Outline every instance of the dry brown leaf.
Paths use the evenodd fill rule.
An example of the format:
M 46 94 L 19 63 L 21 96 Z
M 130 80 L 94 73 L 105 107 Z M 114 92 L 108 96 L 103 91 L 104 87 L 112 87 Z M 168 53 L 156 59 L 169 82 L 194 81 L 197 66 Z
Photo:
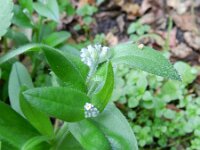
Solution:
M 139 13 L 139 8 L 140 8 L 138 4 L 130 3 L 126 3 L 122 6 L 122 10 L 126 12 L 128 15 L 137 16 Z
M 140 8 L 140 15 L 142 15 L 148 10 L 152 7 L 150 0 L 143 0 L 143 1 Z
M 119 6 L 122 6 L 124 4 L 124 0 L 114 0 L 114 3 Z
M 143 24 L 153 24 L 151 23 L 155 22 L 156 18 L 154 13 L 152 12 L 149 13 L 141 17 L 140 22 Z
M 171 51 L 174 55 L 176 57 L 181 58 L 185 58 L 191 54 L 192 53 L 192 49 L 187 46 L 186 44 L 182 43 L 177 46 L 172 48 Z
M 194 20 L 195 20 L 193 15 L 192 15 L 188 13 L 182 15 L 178 15 L 174 13 L 173 12 L 172 17 L 175 22 L 175 23 L 180 29 L 188 31 L 198 31 L 197 26 Z
M 124 20 L 124 16 L 126 15 L 123 14 L 121 15 L 118 17 L 117 16 L 117 21 L 120 32 L 123 32 L 124 30 L 125 23 Z
M 116 36 L 111 32 L 109 32 L 106 36 L 106 40 L 109 44 L 111 46 L 117 45 L 118 43 L 118 37 Z
M 188 10 L 192 3 L 191 0 L 179 1 L 181 0 L 168 0 L 167 2 L 167 6 L 168 6 L 176 10 L 178 14 L 183 14 Z
M 167 6 L 172 8 L 176 9 L 180 2 L 180 0 L 168 0 L 167 2 Z
M 192 32 L 185 32 L 184 34 L 184 38 L 187 44 L 191 47 L 198 51 L 200 51 L 200 36 L 199 36 Z

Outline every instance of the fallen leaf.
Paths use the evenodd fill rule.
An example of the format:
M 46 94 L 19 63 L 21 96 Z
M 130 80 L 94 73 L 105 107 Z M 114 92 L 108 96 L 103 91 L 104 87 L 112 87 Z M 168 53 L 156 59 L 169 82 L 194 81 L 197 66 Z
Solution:
M 118 28 L 119 26 L 120 32 L 122 32 L 124 31 L 125 22 L 124 21 L 124 16 L 126 15 L 123 14 L 118 17 L 117 18 Z
M 179 4 L 180 4 L 180 0 L 168 0 L 167 2 L 167 6 L 172 8 L 176 9 Z
M 152 5 L 150 1 L 151 0 L 143 0 L 143 1 L 141 5 L 139 13 L 140 11 L 140 15 L 142 15 L 148 10 L 152 7 Z
M 155 22 L 156 18 L 154 13 L 153 12 L 149 12 L 151 13 L 146 14 L 140 18 L 140 22 L 143 24 L 153 24 L 151 23 Z
M 197 35 L 193 32 L 185 32 L 184 34 L 184 38 L 187 44 L 191 47 L 198 51 L 200 51 L 200 36 Z
M 180 58 L 186 58 L 188 56 L 192 53 L 192 49 L 187 46 L 186 44 L 182 43 L 177 46 L 172 48 L 171 47 L 171 51 L 175 57 Z
M 194 32 L 198 31 L 197 25 L 196 25 L 194 16 L 188 13 L 181 15 L 179 15 L 174 13 L 173 12 L 172 17 L 175 23 L 180 29 L 188 31 L 196 31 Z
M 193 3 L 189 0 L 184 1 L 176 0 L 168 0 L 167 2 L 167 6 L 172 8 L 175 9 L 178 14 L 180 14 L 180 15 L 185 13 L 189 8 L 192 4 Z
M 106 36 L 106 40 L 109 44 L 111 46 L 117 45 L 118 44 L 118 40 L 117 36 L 116 36 L 111 32 L 109 32 Z
M 126 12 L 128 15 L 135 16 L 139 15 L 139 8 L 140 8 L 138 4 L 130 3 L 126 3 L 122 6 L 122 10 Z
M 114 3 L 119 6 L 122 6 L 124 4 L 124 0 L 114 0 Z

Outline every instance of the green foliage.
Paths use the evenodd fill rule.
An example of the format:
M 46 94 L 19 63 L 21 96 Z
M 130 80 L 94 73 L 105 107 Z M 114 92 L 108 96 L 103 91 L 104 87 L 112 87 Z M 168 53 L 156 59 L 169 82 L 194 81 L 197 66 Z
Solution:
M 159 148 L 163 149 L 170 147 L 178 148 L 179 145 L 185 146 L 189 149 L 198 149 L 198 143 L 199 137 L 198 133 L 200 125 L 200 117 L 198 116 L 199 110 L 199 98 L 192 94 L 187 89 L 189 84 L 193 82 L 197 75 L 197 68 L 191 67 L 187 64 L 183 62 L 178 62 L 173 64 L 183 78 L 185 75 L 186 82 L 181 82 L 170 80 L 164 80 L 163 78 L 159 77 L 140 71 L 128 68 L 127 65 L 121 65 L 117 68 L 116 75 L 116 83 L 113 95 L 112 100 L 123 105 L 128 105 L 124 112 L 131 122 L 132 127 L 136 135 L 140 149 L 146 148 L 150 147 L 154 149 Z
M 71 36 L 69 32 L 63 31 L 59 32 L 55 32 L 46 37 L 43 41 L 43 43 L 47 44 L 48 45 L 53 47 L 57 46 L 62 43 L 64 42 Z
M 0 139 L 3 140 L 4 140 L 14 146 L 14 147 L 18 148 L 22 147 L 25 142 L 29 139 L 35 136 L 39 135 L 37 131 L 22 117 L 16 112 L 7 105 L 1 102 L 0 103 L 0 107 L 1 111 L 0 116 Z
M 69 54 L 64 56 L 64 54 L 62 54 L 62 52 L 49 48 L 43 47 L 44 52 L 49 64 L 54 72 L 61 80 L 70 84 L 75 87 L 83 90 L 84 92 L 86 89 L 85 81 L 86 79 L 88 70 L 87 66 L 83 64 L 80 60 L 73 56 Z M 78 79 L 80 80 L 77 80 Z
M 137 150 L 137 142 L 131 128 L 130 127 L 126 119 L 123 115 L 113 104 L 109 104 L 106 108 L 103 113 L 93 120 L 97 127 L 98 126 L 106 136 L 108 139 L 113 149 L 120 149 L 133 150 L 131 149 Z
M 113 48 L 113 56 L 112 60 L 113 64 L 117 65 L 118 64 L 126 64 L 132 67 L 133 67 L 161 76 L 177 80 L 181 80 L 179 75 L 177 72 L 169 62 L 161 53 L 157 52 L 153 49 L 149 47 L 147 47 L 139 48 L 136 44 L 132 44 L 126 43 L 128 44 L 122 44 L 117 46 Z
M 33 0 L 19 0 L 20 7 L 21 6 L 23 7 L 21 8 L 27 9 L 29 12 L 30 15 L 33 11 Z
M 22 8 L 22 6 L 16 5 L 14 7 L 14 16 L 12 20 L 12 23 L 18 26 L 26 28 L 32 28 L 33 26 L 33 24 L 28 15 L 27 16 L 24 12 L 25 9 Z
M 69 129 L 72 134 L 77 139 L 84 149 L 93 150 L 98 150 L 100 147 L 103 150 L 107 150 L 111 149 L 108 139 L 105 136 L 101 131 L 101 130 L 88 120 L 83 120 L 83 121 L 76 123 L 69 124 Z M 81 131 L 85 130 L 84 131 L 84 132 Z
M 131 23 L 128 28 L 127 31 L 127 32 L 130 36 L 130 39 L 134 41 L 134 42 L 139 40 L 140 37 L 144 35 L 150 30 L 150 26 L 148 25 L 143 25 L 139 22 L 141 21 L 138 21 Z
M 9 26 L 10 26 L 12 17 L 13 15 L 12 11 L 13 7 L 13 4 L 12 0 L 8 0 L 4 1 L 5 0 L 0 0 L 0 6 L 2 6 L 2 9 L 0 11 L 0 38 L 6 33 Z
M 199 137 L 200 128 L 198 116 L 200 112 L 196 111 L 200 103 L 198 98 L 193 102 L 193 95 L 190 95 L 185 89 L 196 77 L 196 70 L 183 63 L 176 63 L 174 68 L 162 54 L 149 47 L 126 43 L 117 45 L 111 48 L 98 46 L 100 45 L 88 46 L 86 49 L 78 50 L 91 43 L 88 39 L 83 43 L 68 43 L 71 34 L 67 31 L 60 30 L 60 16 L 66 13 L 68 17 L 80 18 L 81 25 L 75 23 L 75 29 L 85 32 L 90 40 L 90 25 L 95 21 L 92 17 L 97 11 L 97 6 L 87 4 L 77 8 L 68 0 L 40 0 L 36 1 L 30 0 L 18 0 L 14 7 L 14 17 L 12 18 L 12 9 L 13 5 L 10 0 L 4 2 L 0 0 L 0 4 L 3 8 L 0 12 L 0 37 L 5 34 L 12 19 L 13 24 L 8 30 L 9 32 L 3 37 L 2 52 L 0 59 L 0 74 L 2 89 L 0 93 L 1 102 L 0 103 L 0 138 L 1 144 L 3 150 L 17 149 L 28 150 L 44 150 L 42 149 L 61 150 L 103 149 L 108 150 L 115 149 L 138 150 L 138 145 L 135 137 L 133 131 L 137 134 L 138 142 L 141 147 L 150 144 L 156 139 L 160 145 L 164 147 L 169 142 L 166 136 L 161 137 L 162 134 L 175 138 L 182 136 L 186 133 Z M 157 75 L 176 80 L 180 80 L 180 75 L 175 71 L 175 67 L 183 77 L 183 85 L 177 81 L 166 80 L 143 72 L 135 71 L 131 71 L 124 67 L 121 71 L 114 72 L 121 64 L 125 64 Z M 149 31 L 149 27 L 136 22 L 130 25 L 127 33 L 141 36 Z M 110 102 L 111 98 L 118 101 L 119 107 L 127 104 L 128 108 L 124 110 L 129 120 L 135 120 L 130 125 L 122 113 Z M 94 43 L 100 43 L 106 45 L 105 34 L 100 34 L 95 37 Z M 171 103 L 175 103 L 178 99 L 182 99 L 177 107 L 178 111 L 171 109 Z M 199 144 L 196 137 L 191 143 L 191 148 L 197 147 Z M 97 1 L 97 5 L 104 1 Z M 113 92 L 114 86 L 116 86 L 114 93 Z M 184 114 L 182 109 L 186 109 Z M 154 122 L 156 126 L 151 126 Z M 164 125 L 160 124 L 165 121 Z M 9 50 L 11 46 L 13 50 Z M 182 70 L 183 66 L 186 70 Z
M 9 83 L 8 90 L 10 99 L 11 107 L 17 112 L 23 116 L 22 110 L 21 110 L 19 97 L 21 88 L 23 86 L 25 86 L 29 88 L 33 88 L 33 85 L 30 77 L 29 74 L 26 69 L 23 65 L 17 62 L 13 65 L 13 66 L 11 71 L 9 79 Z
M 85 4 L 85 5 L 78 9 L 77 10 L 77 14 L 80 16 L 90 16 L 94 14 L 97 10 L 97 8 L 93 6 L 91 6 L 87 4 Z
M 46 17 L 53 20 L 57 22 L 59 22 L 59 9 L 58 4 L 56 0 L 44 0 L 46 1 L 40 0 L 42 1 L 36 2 L 33 4 L 33 8 L 36 10 L 39 15 Z
M 63 87 L 47 87 L 45 88 L 36 88 L 28 90 L 23 93 L 25 98 L 31 105 L 39 110 L 44 112 L 50 115 L 69 122 L 74 121 L 78 121 L 84 119 L 84 112 L 83 108 L 85 103 L 90 101 L 86 94 L 80 91 L 71 88 Z M 58 111 L 58 110 L 62 110 L 63 111 Z
M 104 83 L 100 90 L 96 91 L 95 90 L 95 94 L 92 97 L 91 102 L 101 111 L 103 110 L 109 101 L 112 94 L 112 92 L 114 84 L 114 75 L 112 66 L 111 62 L 108 62 L 105 66 L 106 68 L 104 72 L 103 71 L 103 75 L 105 75 L 104 79 Z
M 33 84 L 31 80 L 31 78 L 25 67 L 21 64 L 17 62 L 13 65 L 13 67 L 10 75 L 9 86 L 9 93 L 11 105 L 15 111 L 16 111 L 21 114 L 21 115 L 26 117 L 29 122 L 40 132 L 45 135 L 52 136 L 53 134 L 53 128 L 49 119 L 46 115 L 32 107 L 30 105 L 24 98 L 20 93 L 21 89 L 23 89 L 25 86 L 25 89 L 29 88 L 33 88 Z

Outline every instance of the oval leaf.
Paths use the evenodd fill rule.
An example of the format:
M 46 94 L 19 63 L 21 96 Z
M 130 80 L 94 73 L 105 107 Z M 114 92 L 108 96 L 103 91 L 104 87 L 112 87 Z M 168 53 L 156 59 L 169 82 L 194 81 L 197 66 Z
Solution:
M 23 95 L 22 94 L 21 92 L 20 97 L 20 104 L 22 111 L 25 116 L 29 121 L 41 134 L 46 135 L 50 137 L 54 136 L 53 127 L 49 118 L 47 115 L 31 106 L 25 99 Z
M 61 32 L 55 32 L 46 37 L 43 41 L 43 43 L 47 44 L 48 45 L 54 47 L 62 43 L 68 39 L 71 35 L 69 32 L 63 31 L 59 31 Z
M 77 139 L 84 149 L 91 150 L 100 150 L 98 149 L 105 150 L 110 150 L 111 148 L 109 142 L 105 136 L 94 124 L 87 120 L 83 120 L 83 121 L 76 123 L 70 123 L 69 125 L 69 129 L 73 136 Z
M 33 0 L 19 0 L 20 5 L 24 8 L 28 10 L 30 14 L 32 13 L 33 9 Z
M 57 22 L 59 22 L 59 8 L 57 2 L 57 0 L 45 0 L 43 3 L 39 2 L 34 3 L 34 5 L 33 6 L 36 11 L 36 12 L 42 16 L 46 17 L 53 20 Z
M 86 91 L 87 88 L 86 87 L 85 81 L 87 76 L 88 67 L 82 63 L 79 59 L 74 56 L 70 55 L 71 54 L 67 55 L 63 54 L 62 52 L 52 48 L 48 47 L 43 47 L 44 52 L 47 59 L 49 63 L 51 68 L 53 71 L 62 81 L 67 82 L 73 85 L 77 88 L 81 90 Z
M 14 15 L 12 21 L 12 23 L 18 26 L 26 28 L 33 28 L 33 23 L 29 17 L 25 14 L 22 7 L 18 5 L 15 5 L 14 8 Z
M 139 48 L 138 45 L 134 44 L 126 43 L 127 44 L 122 44 L 117 46 L 113 48 L 114 54 L 112 60 L 113 64 L 117 65 L 118 64 L 126 64 L 132 67 L 134 67 L 150 73 L 168 78 L 176 80 L 181 80 L 179 75 L 177 72 L 165 57 L 160 53 L 149 47 L 147 47 Z
M 0 7 L 1 5 L 0 14 L 0 40 L 1 38 L 7 31 L 7 30 L 11 23 L 11 21 L 13 14 L 12 12 L 13 8 L 13 4 L 12 0 L 0 0 Z
M 50 115 L 69 122 L 78 121 L 84 119 L 84 106 L 86 102 L 89 102 L 89 99 L 86 94 L 74 89 L 63 87 L 49 87 L 47 88 L 37 88 L 28 90 L 23 93 L 26 99 L 31 105 L 39 110 L 44 112 Z
M 9 95 L 11 106 L 15 111 L 22 115 L 23 115 L 22 111 L 20 107 L 20 103 L 19 99 L 20 91 L 21 87 L 24 86 L 31 88 L 33 88 L 33 85 L 30 77 L 25 67 L 21 64 L 17 62 L 14 64 L 13 64 L 9 79 L 9 83 L 8 88 Z
M 92 120 L 95 124 L 106 136 L 110 142 L 112 147 L 112 149 L 117 150 L 138 150 L 137 142 L 132 129 L 131 128 L 125 117 L 122 114 L 113 104 L 109 104 L 103 112 L 97 117 Z
M 104 84 L 102 88 L 96 93 L 92 96 L 92 101 L 91 99 L 92 104 L 93 104 L 101 111 L 105 108 L 111 97 L 114 85 L 114 75 L 112 66 L 111 62 L 107 62 L 106 67 L 106 68 L 103 74 L 105 74 Z
M 26 100 L 25 102 L 23 95 L 20 94 L 21 88 L 26 87 L 26 89 L 29 88 L 33 88 L 33 84 L 30 76 L 28 72 L 24 66 L 20 63 L 16 62 L 13 66 L 11 72 L 9 80 L 9 94 L 11 105 L 14 109 L 15 110 L 22 115 L 26 115 L 25 116 L 34 127 L 41 133 L 45 135 L 52 136 L 53 134 L 53 128 L 49 118 L 47 115 L 37 110 L 31 106 L 30 105 Z

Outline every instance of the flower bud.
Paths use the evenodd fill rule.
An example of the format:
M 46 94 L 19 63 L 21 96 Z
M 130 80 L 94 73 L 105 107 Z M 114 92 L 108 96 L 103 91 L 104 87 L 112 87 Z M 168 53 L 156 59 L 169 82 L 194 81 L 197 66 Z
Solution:
M 85 118 L 89 118 L 98 116 L 99 112 L 97 108 L 93 105 L 91 103 L 87 103 L 84 105 L 85 117 Z

